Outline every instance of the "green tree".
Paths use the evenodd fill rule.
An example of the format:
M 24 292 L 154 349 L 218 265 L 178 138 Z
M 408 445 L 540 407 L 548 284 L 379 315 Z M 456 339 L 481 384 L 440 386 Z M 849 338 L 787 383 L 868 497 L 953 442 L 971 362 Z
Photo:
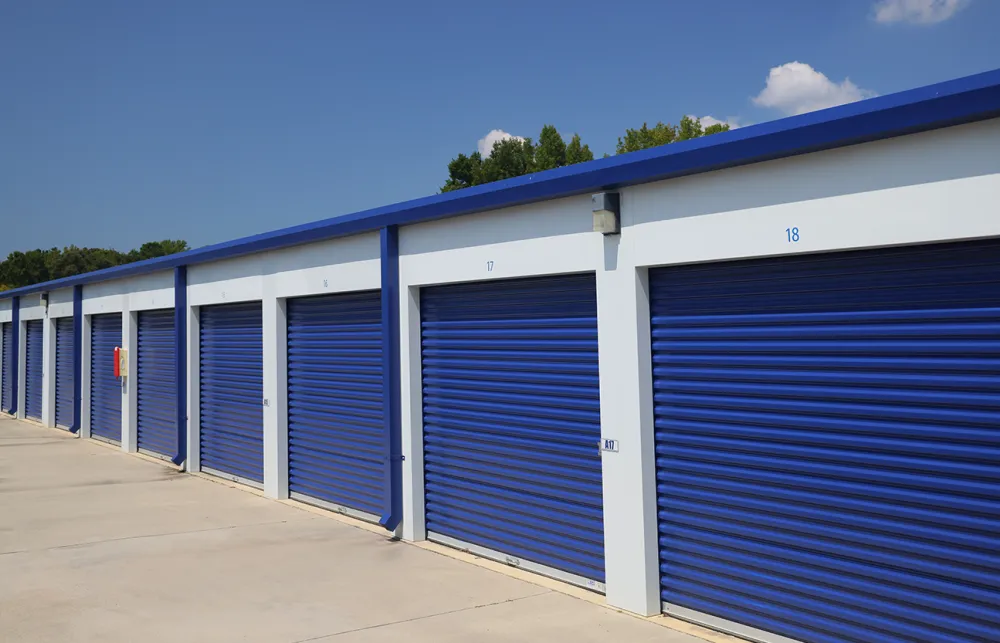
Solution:
M 144 243 L 138 250 L 129 251 L 128 256 L 130 261 L 137 261 L 155 258 L 174 254 L 185 251 L 189 249 L 187 242 L 182 240 L 164 240 Z
M 581 144 L 581 139 L 579 134 L 574 134 L 570 142 L 567 146 L 565 155 L 566 161 L 566 165 L 570 165 L 593 160 L 594 156 L 588 145 Z
M 496 142 L 489 157 L 483 160 L 481 178 L 483 184 L 529 174 L 534 171 L 534 158 L 535 148 L 531 139 L 508 138 Z
M 10 253 L 6 261 L 0 263 L 0 282 L 16 287 L 49 280 L 48 255 L 51 251 L 37 249 L 25 252 L 15 251 Z
M 113 249 L 95 248 L 82 248 L 72 245 L 62 249 L 54 248 L 47 250 L 38 249 L 25 252 L 17 251 L 11 252 L 6 260 L 0 262 L 0 290 L 16 288 L 120 265 L 136 261 L 168 255 L 187 250 L 188 246 L 187 242 L 180 240 L 164 240 L 145 243 L 138 249 L 125 253 Z
M 716 124 L 704 129 L 699 119 L 686 116 L 681 119 L 679 126 L 659 122 L 651 129 L 645 122 L 639 129 L 627 129 L 624 137 L 619 137 L 616 149 L 616 154 L 622 154 L 627 153 L 700 137 L 730 130 L 729 124 Z
M 481 183 L 482 167 L 482 159 L 478 151 L 469 156 L 460 154 L 448 164 L 449 177 L 441 191 L 446 192 L 473 186 Z
M 459 154 L 448 165 L 448 177 L 440 192 L 447 192 L 541 171 L 590 160 L 594 158 L 589 146 L 583 144 L 576 133 L 568 146 L 554 125 L 545 125 L 542 129 L 537 146 L 530 138 L 524 139 L 512 137 L 495 142 L 489 156 L 483 158 L 478 152 L 470 155 Z
M 567 162 L 567 147 L 562 137 L 553 125 L 545 125 L 542 129 L 535 154 L 534 163 L 536 171 L 543 171 L 564 166 Z

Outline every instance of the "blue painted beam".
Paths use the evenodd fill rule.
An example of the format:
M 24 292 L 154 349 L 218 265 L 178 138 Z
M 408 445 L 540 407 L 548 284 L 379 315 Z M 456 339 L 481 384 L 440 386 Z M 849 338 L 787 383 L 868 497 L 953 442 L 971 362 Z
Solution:
M 9 410 L 9 414 L 16 417 L 18 410 L 19 393 L 20 355 L 19 343 L 20 333 L 20 315 L 19 311 L 20 297 L 15 295 L 12 299 L 12 338 L 14 361 L 13 369 L 11 372 L 12 376 L 11 391 L 11 402 Z
M 591 192 L 657 181 L 878 140 L 965 123 L 1000 117 L 1000 69 L 932 85 L 747 127 L 715 135 L 450 192 L 252 236 L 168 256 L 2 292 L 0 298 L 136 275 L 382 229 L 387 226 L 401 226 Z
M 73 293 L 73 334 L 74 338 L 72 367 L 74 380 L 73 385 L 73 421 L 69 431 L 78 433 L 82 425 L 82 357 L 83 335 L 83 285 L 75 285 Z
M 383 514 L 380 519 L 380 524 L 389 531 L 394 531 L 402 518 L 402 447 L 400 403 L 399 308 L 399 270 L 398 227 L 388 226 L 380 230 L 382 335 L 383 413 L 385 444 L 384 459 Z
M 174 269 L 174 301 L 175 358 L 176 410 L 176 447 L 175 454 L 172 458 L 172 462 L 179 466 L 186 460 L 187 444 L 187 364 L 186 360 L 187 340 L 187 299 L 186 295 L 187 277 L 187 270 L 185 266 L 179 266 Z

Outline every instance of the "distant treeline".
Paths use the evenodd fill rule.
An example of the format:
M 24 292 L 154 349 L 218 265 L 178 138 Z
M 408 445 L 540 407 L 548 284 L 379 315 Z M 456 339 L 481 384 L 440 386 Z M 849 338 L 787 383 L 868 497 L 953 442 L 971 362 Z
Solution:
M 54 248 L 47 250 L 38 249 L 25 252 L 16 251 L 9 254 L 6 260 L 0 262 L 0 291 L 21 287 L 89 272 L 181 252 L 189 249 L 187 242 L 182 240 L 164 240 L 144 243 L 140 248 L 125 252 L 112 249 L 96 248 L 84 248 L 69 246 L 62 249 Z

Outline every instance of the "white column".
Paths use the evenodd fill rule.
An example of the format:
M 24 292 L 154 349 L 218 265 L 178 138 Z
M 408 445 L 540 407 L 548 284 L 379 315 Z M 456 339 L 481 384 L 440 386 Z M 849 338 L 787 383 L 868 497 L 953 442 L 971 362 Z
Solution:
M 200 319 L 198 307 L 188 306 L 187 350 L 188 388 L 187 402 L 188 408 L 186 472 L 197 472 L 201 470 L 200 463 L 200 358 Z
M 660 613 L 655 456 L 651 370 L 648 270 L 635 268 L 629 249 L 631 244 L 616 235 L 605 237 L 604 265 L 597 273 L 602 444 L 615 450 L 605 450 L 602 454 L 607 601 L 609 605 L 642 615 L 651 615 Z M 607 445 L 606 440 L 615 440 L 614 445 Z
M 133 453 L 137 452 L 137 376 L 138 312 L 133 312 L 126 308 L 122 314 L 122 346 L 126 351 L 127 373 L 122 382 L 122 449 L 127 452 Z
M 16 371 L 19 384 L 18 391 L 17 410 L 16 417 L 22 420 L 26 418 L 25 410 L 26 390 L 26 356 L 27 334 L 27 320 L 19 320 L 19 330 L 17 352 L 17 364 Z
M 403 517 L 402 522 L 402 538 L 409 541 L 420 541 L 426 538 L 424 491 L 424 480 L 420 330 L 420 292 L 418 287 L 408 287 L 402 282 L 400 288 L 400 401 L 403 463 L 402 470 Z
M 264 433 L 263 438 L 264 474 L 264 491 L 267 496 L 281 499 L 288 498 L 288 440 L 287 417 L 287 329 L 286 310 L 287 300 L 276 298 L 265 291 L 262 303 L 263 319 L 263 343 Z
M 91 436 L 90 428 L 91 420 L 91 359 L 92 355 L 91 342 L 92 315 L 84 315 L 80 340 L 81 344 L 81 381 L 80 436 L 86 438 Z
M 43 322 L 43 371 L 42 394 L 42 421 L 44 425 L 51 428 L 55 427 L 55 396 L 56 356 L 56 320 L 46 317 Z

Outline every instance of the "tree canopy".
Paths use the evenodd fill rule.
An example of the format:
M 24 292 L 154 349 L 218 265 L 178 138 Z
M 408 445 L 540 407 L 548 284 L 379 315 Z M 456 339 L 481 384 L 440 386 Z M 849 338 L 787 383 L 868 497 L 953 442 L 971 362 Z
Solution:
M 729 124 L 714 124 L 706 128 L 702 126 L 700 119 L 684 116 L 678 126 L 659 122 L 651 128 L 645 122 L 639 129 L 626 129 L 625 137 L 619 137 L 616 147 L 616 154 L 623 154 L 726 131 L 730 129 Z
M 47 250 L 37 249 L 24 252 L 18 251 L 11 252 L 6 259 L 0 263 L 0 290 L 16 288 L 143 260 L 169 255 L 189 249 L 186 240 L 163 240 L 144 243 L 140 248 L 125 252 L 112 249 L 96 248 L 82 248 L 72 245 L 62 249 L 52 248 Z
M 579 135 L 574 134 L 568 146 L 554 125 L 545 125 L 542 129 L 537 145 L 529 138 L 512 137 L 496 141 L 489 155 L 485 158 L 477 151 L 470 155 L 460 154 L 448 164 L 449 176 L 441 191 L 446 192 L 573 164 L 593 160 L 593 154 L 588 146 L 582 143 Z
M 575 133 L 567 144 L 554 125 L 544 125 L 536 144 L 529 138 L 512 137 L 496 141 L 489 155 L 484 158 L 478 151 L 470 155 L 460 154 L 448 164 L 448 178 L 441 190 L 447 192 L 523 175 L 593 160 L 594 155 L 589 146 L 582 143 L 580 136 Z M 704 128 L 699 118 L 684 116 L 676 126 L 659 122 L 651 128 L 645 122 L 639 129 L 627 129 L 624 136 L 617 139 L 616 154 L 623 154 L 730 130 L 729 124 L 717 123 Z

